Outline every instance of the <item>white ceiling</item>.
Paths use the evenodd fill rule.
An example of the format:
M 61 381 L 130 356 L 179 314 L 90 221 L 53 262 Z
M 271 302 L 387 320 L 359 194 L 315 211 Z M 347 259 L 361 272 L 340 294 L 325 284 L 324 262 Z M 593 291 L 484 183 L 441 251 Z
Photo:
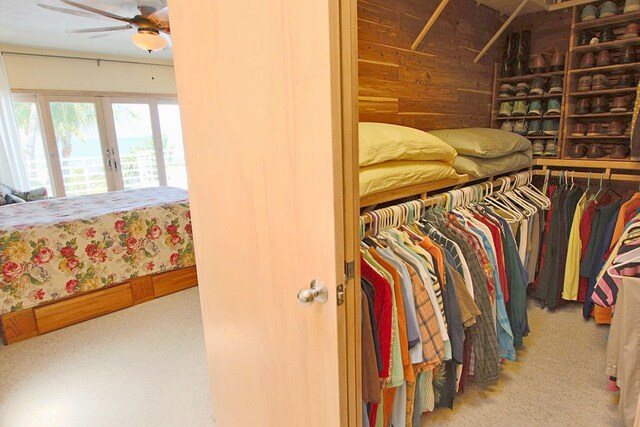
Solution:
M 66 32 L 66 30 L 125 25 L 121 22 L 97 15 L 93 18 L 68 15 L 38 7 L 38 3 L 72 9 L 75 8 L 58 0 L 0 0 L 0 44 L 25 46 L 43 49 L 58 49 L 141 59 L 170 61 L 173 57 L 170 45 L 164 51 L 149 53 L 132 44 L 131 37 L 135 29 L 102 33 L 76 34 Z M 77 2 L 114 13 L 121 16 L 131 17 L 138 14 L 137 5 L 153 6 L 158 9 L 166 6 L 167 0 L 76 0 Z M 98 34 L 109 34 L 103 37 L 89 38 Z

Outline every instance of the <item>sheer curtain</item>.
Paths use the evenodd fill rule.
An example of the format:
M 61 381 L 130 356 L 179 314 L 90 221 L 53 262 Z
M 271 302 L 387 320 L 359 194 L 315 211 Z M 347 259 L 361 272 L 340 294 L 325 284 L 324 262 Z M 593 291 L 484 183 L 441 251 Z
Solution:
M 0 51 L 0 183 L 4 183 L 22 190 L 26 190 L 30 187 L 21 151 L 19 137 L 14 112 L 9 81 L 3 55 Z

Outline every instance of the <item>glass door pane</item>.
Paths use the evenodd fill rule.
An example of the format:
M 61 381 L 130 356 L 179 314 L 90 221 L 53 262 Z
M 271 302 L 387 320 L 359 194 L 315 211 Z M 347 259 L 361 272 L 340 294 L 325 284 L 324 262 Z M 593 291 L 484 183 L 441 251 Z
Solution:
M 13 101 L 14 109 L 19 135 L 21 151 L 24 161 L 29 181 L 29 188 L 45 187 L 49 196 L 54 195 L 48 158 L 48 153 L 43 138 L 38 108 L 36 101 Z
M 159 182 L 157 165 L 150 114 L 149 104 L 119 103 L 113 103 L 112 105 L 117 144 L 124 189 L 140 188 L 144 187 L 159 186 Z
M 175 104 L 158 104 L 159 117 L 163 147 L 164 158 L 167 180 L 167 185 L 187 189 L 187 179 L 185 159 L 180 116 L 179 106 Z
M 102 145 L 100 136 L 96 106 L 95 102 L 50 102 L 50 109 L 64 186 L 67 196 L 73 196 L 100 193 L 108 191 L 108 185 L 107 176 L 103 154 L 105 150 Z

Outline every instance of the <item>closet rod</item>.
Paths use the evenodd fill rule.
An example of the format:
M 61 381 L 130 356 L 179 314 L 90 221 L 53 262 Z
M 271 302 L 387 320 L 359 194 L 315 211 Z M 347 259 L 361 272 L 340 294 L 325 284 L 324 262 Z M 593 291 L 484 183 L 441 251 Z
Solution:
M 611 169 L 606 169 L 604 172 L 604 179 L 613 181 L 626 182 L 640 182 L 640 175 L 625 174 L 611 173 Z M 547 169 L 551 172 L 552 176 L 559 176 L 563 172 L 568 172 L 569 177 L 588 179 L 590 175 L 592 178 L 598 178 L 603 172 L 593 172 L 590 174 L 587 172 L 577 172 L 570 170 L 555 170 Z M 537 169 L 533 171 L 535 176 L 545 176 L 547 171 Z

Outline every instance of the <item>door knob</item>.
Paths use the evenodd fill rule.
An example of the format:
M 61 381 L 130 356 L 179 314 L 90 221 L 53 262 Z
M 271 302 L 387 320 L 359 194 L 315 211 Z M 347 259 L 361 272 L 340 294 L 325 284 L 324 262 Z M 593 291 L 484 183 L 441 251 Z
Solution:
M 298 299 L 301 304 L 305 305 L 309 305 L 315 302 L 322 304 L 326 303 L 328 299 L 328 290 L 325 284 L 318 280 L 313 280 L 311 283 L 309 288 L 301 289 L 298 294 Z

